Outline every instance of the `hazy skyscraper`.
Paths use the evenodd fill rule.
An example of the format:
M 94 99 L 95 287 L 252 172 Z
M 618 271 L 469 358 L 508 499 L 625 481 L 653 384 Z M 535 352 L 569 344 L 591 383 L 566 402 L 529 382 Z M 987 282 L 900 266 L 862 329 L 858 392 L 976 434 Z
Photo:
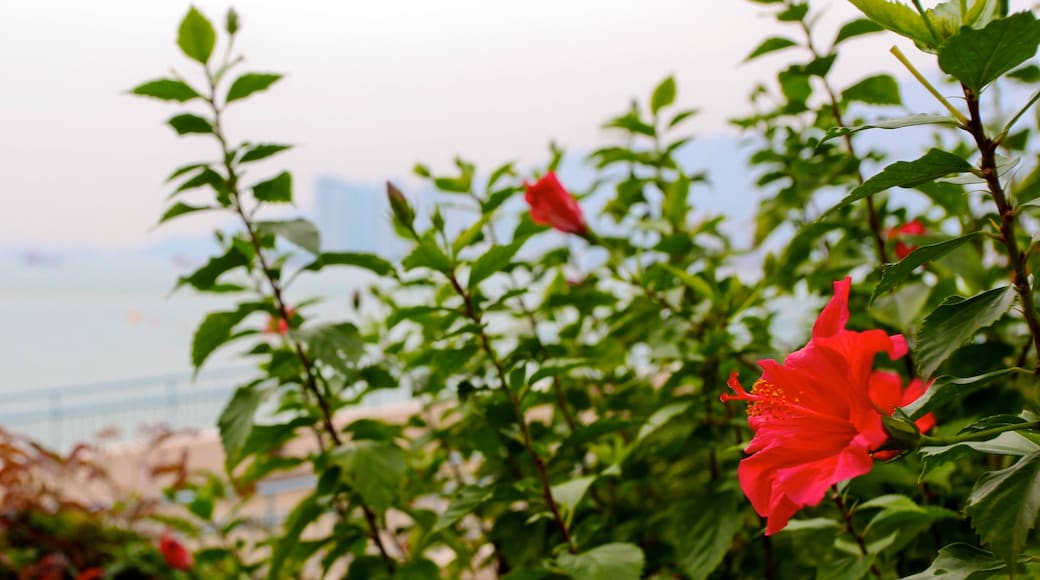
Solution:
M 321 233 L 323 251 L 354 251 L 387 254 L 396 246 L 384 193 L 374 185 L 347 181 L 327 176 L 318 178 L 316 183 L 315 206 L 315 222 Z

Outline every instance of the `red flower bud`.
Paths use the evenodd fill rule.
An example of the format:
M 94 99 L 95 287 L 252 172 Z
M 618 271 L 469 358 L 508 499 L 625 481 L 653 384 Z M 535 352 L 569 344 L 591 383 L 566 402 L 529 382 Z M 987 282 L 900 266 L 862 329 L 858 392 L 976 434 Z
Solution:
M 159 550 L 167 564 L 172 568 L 185 571 L 189 571 L 193 567 L 194 561 L 191 552 L 182 544 L 168 533 L 164 533 L 159 542 Z
M 550 172 L 533 184 L 525 182 L 525 199 L 531 208 L 531 218 L 535 223 L 552 227 L 562 232 L 584 235 L 588 232 L 581 208 L 575 199 L 561 184 L 554 173 Z

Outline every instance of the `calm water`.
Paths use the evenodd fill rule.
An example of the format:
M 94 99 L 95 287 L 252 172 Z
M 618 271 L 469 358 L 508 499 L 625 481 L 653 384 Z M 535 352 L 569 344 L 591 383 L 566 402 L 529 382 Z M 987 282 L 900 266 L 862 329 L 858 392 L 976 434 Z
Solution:
M 231 307 L 232 301 L 226 297 L 199 296 L 188 289 L 169 294 L 177 278 L 187 270 L 166 258 L 144 255 L 66 257 L 29 265 L 22 256 L 0 257 L 0 319 L 4 322 L 0 337 L 0 391 L 8 392 L 40 387 L 60 386 L 160 374 L 190 372 L 190 344 L 196 326 L 209 311 Z M 354 289 L 368 282 L 368 278 L 349 269 L 323 273 L 321 277 L 302 277 L 290 296 L 321 295 L 327 300 L 312 311 L 321 317 L 351 318 L 350 298 Z M 234 361 L 235 347 L 216 353 L 208 365 L 217 367 L 242 364 Z

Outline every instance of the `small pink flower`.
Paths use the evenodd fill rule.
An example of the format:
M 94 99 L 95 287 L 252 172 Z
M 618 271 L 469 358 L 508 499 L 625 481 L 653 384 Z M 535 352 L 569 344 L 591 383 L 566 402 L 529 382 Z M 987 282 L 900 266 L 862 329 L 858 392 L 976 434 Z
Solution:
M 533 184 L 525 182 L 525 199 L 531 208 L 531 218 L 535 223 L 552 227 L 562 232 L 585 235 L 588 229 L 580 206 L 575 199 L 563 186 L 559 181 L 554 172 L 551 171 Z

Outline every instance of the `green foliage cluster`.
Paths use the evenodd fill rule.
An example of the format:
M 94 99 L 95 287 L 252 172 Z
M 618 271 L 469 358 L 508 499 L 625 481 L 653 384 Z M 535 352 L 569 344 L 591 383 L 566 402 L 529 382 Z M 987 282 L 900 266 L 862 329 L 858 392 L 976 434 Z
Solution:
M 724 218 L 696 210 L 707 174 L 679 159 L 697 111 L 684 106 L 671 77 L 604 126 L 616 140 L 586 158 L 598 177 L 586 186 L 569 184 L 578 198 L 608 192 L 603 211 L 589 218 L 596 233 L 569 237 L 536 224 L 516 207 L 526 178 L 555 169 L 566 153 L 554 147 L 544 166 L 520 170 L 509 162 L 484 173 L 462 158 L 449 173 L 415 166 L 448 203 L 472 216 L 459 232 L 448 229 L 440 205 L 420 216 L 401 189 L 387 186 L 395 227 L 411 249 L 400 264 L 371 254 L 322 251 L 318 230 L 304 219 L 259 221 L 258 208 L 292 202 L 293 176 L 269 165 L 288 145 L 231 141 L 225 127 L 228 107 L 276 84 L 281 75 L 246 71 L 232 48 L 240 23 L 231 12 L 221 34 L 193 8 L 179 27 L 178 44 L 199 72 L 197 82 L 176 75 L 140 84 L 133 93 L 192 107 L 168 120 L 179 136 L 202 136 L 218 146 L 216 159 L 177 168 L 163 222 L 205 210 L 236 215 L 240 226 L 217 234 L 224 250 L 178 285 L 237 297 L 236 307 L 207 315 L 194 336 L 191 361 L 200 368 L 215 350 L 233 345 L 258 364 L 257 379 L 239 387 L 219 421 L 228 478 L 240 490 L 286 471 L 314 473 L 316 484 L 288 514 L 279 533 L 254 540 L 242 576 L 380 578 L 495 577 L 529 579 L 954 577 L 1037 574 L 1040 555 L 1033 531 L 1040 508 L 1037 358 L 1040 330 L 1034 298 L 1039 170 L 1033 97 L 1005 108 L 994 85 L 1036 90 L 1040 70 L 1029 62 L 1040 43 L 1040 23 L 1030 11 L 1011 15 L 999 0 L 951 0 L 929 9 L 886 0 L 852 0 L 866 17 L 848 23 L 825 45 L 814 27 L 819 6 L 798 0 L 754 0 L 774 12 L 779 32 L 750 51 L 749 61 L 782 51 L 799 57 L 751 94 L 752 113 L 734 121 L 755 143 L 748 162 L 760 194 L 752 248 L 733 247 Z M 852 329 L 882 328 L 908 336 L 912 352 L 900 374 L 934 381 L 926 395 L 885 419 L 904 454 L 837 488 L 822 505 L 807 508 L 780 533 L 770 536 L 742 493 L 735 473 L 751 434 L 741 407 L 718 401 L 730 374 L 756 375 L 758 358 L 782 359 L 794 346 L 779 339 L 778 318 L 795 303 L 830 294 L 832 283 L 853 275 Z M 898 33 L 933 55 L 952 83 L 936 88 L 910 70 L 937 98 L 935 111 L 906 115 L 898 81 L 873 72 L 846 87 L 831 78 L 841 47 L 863 35 Z M 314 323 L 307 301 L 289 304 L 284 291 L 301 275 L 344 266 L 376 280 L 358 300 L 355 322 Z M 922 126 L 934 128 L 934 146 L 915 159 L 890 161 L 884 148 L 867 149 L 856 138 L 861 131 Z M 405 423 L 339 414 L 384 389 L 407 389 L 417 406 Z M 922 435 L 910 421 L 932 411 L 939 428 Z M 761 262 L 761 274 L 741 272 L 740 260 Z M 901 234 L 909 222 L 926 233 Z

